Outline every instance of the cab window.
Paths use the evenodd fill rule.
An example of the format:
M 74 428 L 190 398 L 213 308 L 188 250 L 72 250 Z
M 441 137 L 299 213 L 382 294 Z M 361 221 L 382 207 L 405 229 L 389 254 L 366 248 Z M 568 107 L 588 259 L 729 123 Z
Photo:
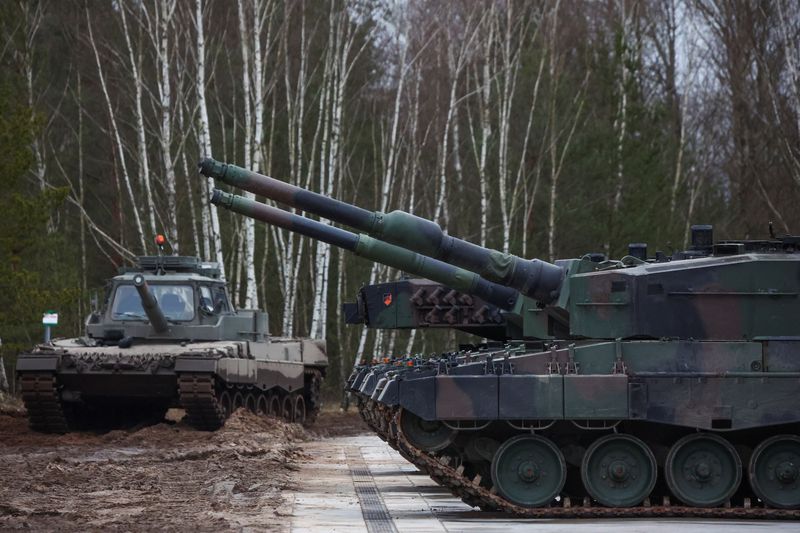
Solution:
M 223 287 L 219 286 L 201 286 L 200 291 L 201 305 L 208 305 L 213 307 L 215 313 L 226 313 L 230 311 L 225 291 Z
M 150 288 L 163 313 L 167 319 L 175 321 L 188 321 L 194 319 L 194 299 L 192 286 L 186 285 L 169 285 L 151 284 Z M 140 297 L 134 285 L 120 285 L 115 292 L 112 308 L 112 320 L 146 320 L 147 316 L 142 306 Z

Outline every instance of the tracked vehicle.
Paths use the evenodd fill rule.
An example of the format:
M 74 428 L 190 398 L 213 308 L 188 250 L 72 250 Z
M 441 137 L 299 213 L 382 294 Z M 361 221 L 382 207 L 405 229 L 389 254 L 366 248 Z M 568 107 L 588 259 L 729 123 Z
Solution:
M 148 420 L 161 420 L 169 407 L 184 407 L 190 425 L 202 430 L 217 430 L 235 408 L 245 407 L 259 414 L 270 414 L 301 423 L 311 423 L 320 409 L 320 387 L 327 365 L 326 347 L 322 341 L 269 337 L 267 313 L 257 310 L 235 310 L 230 301 L 227 288 L 215 263 L 202 262 L 196 257 L 162 255 L 139 257 L 134 268 L 126 268 L 108 282 L 103 303 L 86 320 L 84 337 L 51 340 L 19 356 L 16 370 L 32 430 L 57 433 L 86 428 L 105 428 Z M 156 242 L 163 247 L 165 241 L 160 235 Z
M 370 233 L 360 236 L 223 192 L 215 192 L 214 202 L 233 211 L 316 238 L 482 299 L 523 322 L 524 338 L 499 349 L 489 348 L 428 359 L 403 359 L 357 368 L 347 385 L 360 396 L 362 411 L 373 429 L 432 478 L 472 505 L 533 517 L 678 516 L 800 518 L 800 282 L 800 236 L 774 236 L 761 240 L 714 241 L 711 226 L 693 226 L 690 250 L 650 259 L 643 245 L 632 246 L 630 255 L 616 261 L 592 255 L 550 263 L 502 254 L 447 236 L 433 223 L 402 212 L 374 213 L 229 165 L 206 160 L 201 172 L 224 182 Z

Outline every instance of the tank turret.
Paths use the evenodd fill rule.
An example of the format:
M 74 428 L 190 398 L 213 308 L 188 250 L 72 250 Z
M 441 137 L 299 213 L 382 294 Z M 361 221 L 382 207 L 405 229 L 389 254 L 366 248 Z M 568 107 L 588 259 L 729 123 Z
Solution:
M 156 299 L 153 295 L 143 275 L 138 274 L 133 277 L 133 283 L 141 299 L 142 307 L 148 318 L 154 331 L 159 334 L 166 333 L 170 327 L 167 320 Z
M 202 174 L 219 180 L 230 185 L 348 226 L 378 239 L 478 274 L 489 281 L 512 288 L 524 295 L 546 304 L 557 297 L 564 278 L 564 271 L 559 266 L 537 259 L 528 259 L 486 248 L 446 234 L 436 223 L 402 211 L 394 211 L 389 213 L 373 212 L 237 166 L 216 161 L 212 159 L 204 159 L 199 166 Z
M 507 310 L 513 308 L 520 294 L 516 290 L 487 280 L 475 273 L 363 234 L 357 234 L 281 210 L 256 201 L 215 189 L 212 195 L 211 202 L 232 211 L 347 250 L 367 259 L 387 265 L 412 274 L 445 284 L 454 289 L 475 295 L 490 303 Z

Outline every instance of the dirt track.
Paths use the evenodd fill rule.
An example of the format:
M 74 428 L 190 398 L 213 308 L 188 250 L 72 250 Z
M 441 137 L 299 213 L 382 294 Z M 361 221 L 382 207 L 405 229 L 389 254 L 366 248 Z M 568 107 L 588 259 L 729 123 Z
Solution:
M 160 529 L 205 531 L 238 529 L 279 531 L 288 529 L 291 504 L 281 492 L 293 488 L 292 474 L 306 458 L 302 451 L 302 442 L 316 437 L 358 433 L 362 430 L 356 414 L 325 413 L 312 433 L 297 425 L 258 417 L 241 410 L 234 414 L 223 429 L 214 433 L 197 432 L 181 423 L 165 423 L 136 430 L 114 431 L 103 434 L 79 433 L 61 436 L 41 435 L 29 431 L 22 413 L 0 412 L 0 529 L 59 530 L 63 531 Z

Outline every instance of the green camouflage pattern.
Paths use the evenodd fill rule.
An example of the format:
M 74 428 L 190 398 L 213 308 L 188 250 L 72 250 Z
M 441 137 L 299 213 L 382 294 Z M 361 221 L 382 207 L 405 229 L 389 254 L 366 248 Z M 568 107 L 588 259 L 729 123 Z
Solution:
M 206 160 L 200 171 L 224 182 L 369 233 L 365 256 L 386 264 L 407 264 L 409 274 L 420 275 L 420 259 L 408 260 L 408 252 L 426 255 L 517 293 L 513 306 L 501 307 L 498 338 L 508 342 L 429 357 L 389 357 L 356 367 L 346 387 L 356 398 L 364 421 L 402 454 L 471 505 L 541 517 L 556 515 L 555 507 L 575 516 L 742 516 L 800 518 L 800 338 L 797 320 L 800 310 L 800 236 L 714 242 L 711 226 L 693 226 L 690 249 L 649 259 L 642 244 L 633 245 L 631 255 L 613 261 L 596 254 L 549 263 L 507 256 L 443 234 L 435 224 L 407 214 L 371 212 L 240 168 Z M 431 282 L 420 295 L 410 281 L 362 288 L 360 300 L 347 308 L 349 321 L 387 328 L 430 327 L 419 311 L 428 293 L 479 296 L 473 285 L 431 276 Z M 303 229 L 295 219 L 287 228 L 356 252 L 360 236 L 317 227 Z M 238 212 L 278 226 L 288 215 L 269 213 L 254 202 Z M 471 326 L 454 320 L 443 327 Z M 379 237 L 395 248 L 374 244 Z

